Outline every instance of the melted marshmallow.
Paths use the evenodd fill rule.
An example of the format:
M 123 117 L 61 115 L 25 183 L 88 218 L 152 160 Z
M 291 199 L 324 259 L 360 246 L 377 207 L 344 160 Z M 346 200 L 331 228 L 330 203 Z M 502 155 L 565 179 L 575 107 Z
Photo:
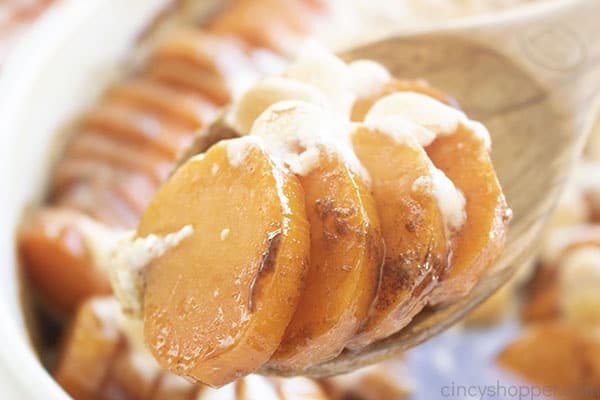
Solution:
M 223 142 L 226 146 L 227 153 L 229 164 L 235 167 L 241 166 L 244 162 L 249 153 L 252 148 L 257 148 L 264 149 L 265 147 L 262 139 L 258 137 L 249 135 L 243 137 L 230 140 Z
M 130 365 L 139 373 L 141 378 L 148 382 L 152 380 L 162 370 L 145 345 L 143 335 L 143 321 L 140 319 L 134 319 L 124 315 L 118 302 L 113 296 L 108 297 L 95 298 L 90 301 L 90 306 L 94 315 L 102 321 L 103 335 L 114 340 L 121 334 L 127 339 L 127 355 Z
M 138 318 L 133 318 L 120 312 L 118 313 L 118 325 L 120 332 L 124 335 L 127 340 L 128 348 L 128 360 L 133 369 L 139 373 L 141 378 L 148 382 L 152 381 L 162 370 L 155 359 L 150 352 L 145 344 L 143 330 L 143 320 Z
M 81 225 L 84 239 L 93 259 L 94 265 L 110 274 L 113 290 L 124 311 L 135 316 L 141 315 L 142 306 L 141 277 L 144 268 L 155 259 L 160 257 L 168 250 L 176 246 L 182 241 L 193 233 L 193 227 L 189 225 L 184 226 L 178 231 L 162 236 L 152 234 L 142 238 L 135 238 L 135 231 L 117 231 L 99 223 L 90 220 Z
M 429 166 L 429 175 L 420 176 L 413 184 L 413 190 L 431 192 L 435 197 L 444 221 L 446 232 L 446 237 L 450 238 L 453 232 L 458 231 L 464 224 L 467 218 L 465 210 L 466 200 L 463 194 L 443 172 L 434 166 L 432 162 L 428 158 Z M 402 117 L 386 117 L 381 120 L 374 123 L 354 123 L 350 135 L 357 129 L 367 129 L 374 130 L 387 135 L 400 143 L 406 143 L 413 146 L 417 146 L 419 137 L 427 137 L 425 133 L 430 131 L 425 129 L 422 136 L 418 136 L 423 128 Z
M 289 66 L 284 73 L 283 76 L 287 78 L 299 81 L 314 87 L 323 93 L 329 100 L 334 111 L 344 116 L 349 116 L 353 104 L 356 98 L 356 94 L 352 90 L 352 75 L 349 66 L 322 46 L 316 43 L 311 41 L 303 48 L 298 59 Z
M 303 101 L 283 101 L 270 106 L 255 122 L 250 134 L 263 139 L 269 153 L 283 162 L 293 172 L 300 175 L 306 175 L 319 165 L 322 150 L 338 154 L 355 173 L 359 174 L 368 182 L 368 175 L 352 150 L 347 133 L 349 123 L 328 112 L 323 108 Z
M 393 137 L 395 141 L 402 142 L 408 140 L 408 138 L 416 140 L 419 145 L 424 146 L 431 143 L 435 139 L 436 135 L 434 132 L 402 116 L 398 115 L 370 116 L 367 114 L 363 125 L 368 127 L 385 133 Z
M 367 97 L 380 91 L 383 86 L 391 80 L 391 75 L 381 64 L 368 60 L 357 60 L 347 65 L 324 48 L 313 42 L 309 42 L 299 59 L 288 67 L 283 76 L 267 78 L 255 84 L 240 95 L 231 107 L 225 118 L 226 123 L 233 129 L 242 134 L 247 134 L 251 129 L 253 122 L 270 106 L 280 101 L 289 100 L 301 100 L 330 109 L 345 118 L 349 115 L 354 100 L 358 97 Z
M 462 112 L 426 95 L 412 92 L 398 92 L 378 100 L 369 111 L 364 119 L 367 124 L 380 123 L 391 124 L 390 118 L 402 117 L 432 132 L 434 135 L 423 135 L 417 138 L 422 146 L 427 146 L 435 139 L 436 135 L 448 135 L 454 133 L 462 125 L 471 130 L 490 148 L 491 140 L 487 129 L 479 123 L 471 120 Z
M 89 304 L 93 313 L 101 322 L 102 335 L 111 339 L 117 339 L 119 332 L 117 329 L 118 325 L 118 317 L 120 313 L 120 308 L 118 302 L 112 297 L 93 298 Z
M 446 237 L 450 237 L 450 234 L 459 230 L 464 224 L 467 218 L 465 208 L 466 201 L 464 195 L 442 171 L 432 165 L 431 170 L 432 185 L 433 193 L 436 199 L 444 220 L 447 232 Z
M 142 238 L 138 238 L 120 241 L 112 256 L 111 280 L 114 292 L 125 311 L 134 315 L 141 315 L 142 308 L 141 297 L 142 299 L 141 275 L 144 268 L 154 260 L 160 257 L 170 249 L 175 247 L 186 238 L 190 236 L 195 231 L 191 225 L 187 225 L 175 232 L 162 236 L 152 234 Z
M 457 189 L 451 180 L 440 170 L 431 164 L 430 167 L 430 175 L 421 176 L 413 182 L 413 190 L 416 191 L 422 190 L 427 191 L 431 191 L 435 198 L 443 218 L 445 226 L 446 237 L 449 238 L 464 225 L 466 218 L 465 206 L 466 202 L 465 198 L 461 191 Z
M 350 111 L 356 98 L 369 96 L 379 91 L 391 78 L 389 72 L 378 63 L 366 60 L 355 61 L 348 65 L 322 47 L 314 43 L 309 43 L 300 56 L 284 73 L 283 77 L 267 79 L 257 84 L 245 93 L 233 106 L 226 119 L 227 123 L 240 133 L 250 132 L 248 139 L 232 141 L 228 146 L 228 158 L 233 165 L 240 165 L 252 146 L 260 145 L 294 173 L 304 176 L 318 166 L 323 149 L 340 154 L 352 169 L 363 177 L 366 182 L 370 180 L 368 174 L 355 155 L 350 144 L 349 135 L 356 125 L 350 122 Z M 468 119 L 465 114 L 428 96 L 411 92 L 402 92 L 387 96 L 377 101 L 367 114 L 363 126 L 385 132 L 398 141 L 414 140 L 422 146 L 427 146 L 439 135 L 453 134 L 461 125 L 470 129 L 489 146 L 489 135 L 482 125 Z M 464 196 L 440 170 L 431 165 L 431 174 L 417 181 L 415 186 L 426 185 L 436 198 L 443 216 L 447 233 L 460 229 L 466 220 Z
M 279 77 L 274 77 L 263 80 L 252 87 L 247 91 L 233 104 L 231 109 L 227 114 L 225 118 L 227 124 L 237 132 L 244 134 L 249 133 L 255 120 L 270 106 L 278 102 L 286 100 L 299 100 L 315 104 L 324 107 L 329 107 L 329 100 L 323 93 L 314 87 L 306 83 L 291 79 Z
M 349 71 L 350 88 L 354 94 L 360 98 L 366 98 L 377 94 L 386 83 L 390 82 L 392 78 L 388 70 L 380 64 L 371 60 L 357 60 L 352 62 L 348 65 Z

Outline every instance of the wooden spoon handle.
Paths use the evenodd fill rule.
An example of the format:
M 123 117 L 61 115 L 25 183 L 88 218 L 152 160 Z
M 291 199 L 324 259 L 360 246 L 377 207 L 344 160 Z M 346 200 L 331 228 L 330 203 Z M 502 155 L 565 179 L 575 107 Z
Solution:
M 471 33 L 491 47 L 501 51 L 530 72 L 567 111 L 575 116 L 574 127 L 580 133 L 590 127 L 599 108 L 600 78 L 600 0 L 566 0 L 552 3 L 546 7 L 532 8 L 530 12 L 525 12 L 517 17 L 498 22 L 491 26 L 480 26 Z

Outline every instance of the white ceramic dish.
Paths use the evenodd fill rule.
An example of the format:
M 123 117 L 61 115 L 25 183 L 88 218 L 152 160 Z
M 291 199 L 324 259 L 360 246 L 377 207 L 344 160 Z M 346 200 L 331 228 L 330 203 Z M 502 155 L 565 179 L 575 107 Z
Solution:
M 45 14 L 31 30 L 22 38 L 3 67 L 0 84 L 0 182 L 2 186 L 0 192 L 0 399 L 69 399 L 40 364 L 30 345 L 20 302 L 20 292 L 14 244 L 14 233 L 25 205 L 40 198 L 44 188 L 56 142 L 54 134 L 64 122 L 72 120 L 83 108 L 97 97 L 106 83 L 114 77 L 118 63 L 153 16 L 165 6 L 169 0 L 63 0 Z

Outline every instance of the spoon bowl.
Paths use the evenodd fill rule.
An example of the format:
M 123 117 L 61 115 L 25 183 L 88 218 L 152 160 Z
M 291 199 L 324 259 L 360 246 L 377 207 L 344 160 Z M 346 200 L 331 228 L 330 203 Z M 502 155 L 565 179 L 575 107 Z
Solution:
M 458 302 L 446 306 L 426 309 L 417 316 L 411 324 L 393 336 L 377 342 L 358 352 L 345 351 L 334 359 L 302 371 L 287 371 L 263 369 L 262 373 L 288 376 L 299 375 L 319 377 L 343 373 L 396 356 L 446 329 L 458 321 L 505 283 L 521 267 L 534 259 L 537 239 L 585 142 L 586 133 L 591 130 L 594 115 L 598 108 L 597 94 L 600 90 L 600 46 L 597 20 L 600 16 L 600 2 L 593 0 L 559 2 L 525 14 L 514 15 L 489 25 L 485 21 L 472 26 L 451 27 L 442 31 L 391 38 L 354 49 L 341 56 L 347 60 L 372 59 L 385 65 L 395 77 L 423 79 L 455 97 L 470 117 L 485 124 L 492 136 L 492 158 L 513 215 L 504 253 L 469 294 Z

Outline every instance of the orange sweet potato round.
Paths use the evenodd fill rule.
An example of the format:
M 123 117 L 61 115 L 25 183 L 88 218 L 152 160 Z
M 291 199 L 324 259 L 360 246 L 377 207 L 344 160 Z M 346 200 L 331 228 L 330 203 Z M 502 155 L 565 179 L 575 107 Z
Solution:
M 504 246 L 509 218 L 508 207 L 493 166 L 489 152 L 484 141 L 471 129 L 459 123 L 457 131 L 449 135 L 440 135 L 425 150 L 433 162 L 454 184 L 462 192 L 466 199 L 466 223 L 454 237 L 453 252 L 448 273 L 443 276 L 440 285 L 433 291 L 429 302 L 434 305 L 454 301 L 468 293 L 480 279 L 484 272 L 499 256 Z M 412 91 L 427 95 L 448 105 L 457 106 L 455 100 L 436 89 L 419 82 L 408 82 L 394 79 L 378 93 L 368 98 L 360 99 L 355 103 L 352 118 L 358 121 L 362 120 L 374 103 L 382 97 L 397 92 Z
M 373 194 L 377 207 L 386 248 L 380 287 L 371 313 L 359 333 L 347 347 L 358 349 L 394 333 L 404 327 L 426 304 L 428 295 L 447 266 L 448 247 L 443 218 L 437 201 L 430 188 L 414 185 L 418 178 L 431 176 L 431 164 L 423 148 L 412 137 L 397 139 L 378 130 L 359 126 L 351 138 L 356 154 L 371 176 Z
M 456 235 L 450 270 L 432 294 L 430 303 L 435 304 L 451 302 L 467 294 L 479 280 L 485 271 L 499 256 L 504 246 L 506 237 L 508 220 L 507 205 L 484 141 L 467 127 L 459 126 L 458 130 L 450 135 L 438 137 L 426 150 L 434 164 L 447 175 L 466 198 L 466 223 Z
M 384 249 L 375 202 L 361 178 L 356 176 L 339 156 L 323 152 L 319 166 L 305 176 L 299 178 L 305 192 L 306 212 L 310 224 L 311 240 L 311 260 L 306 281 L 306 286 L 297 309 L 278 350 L 268 365 L 275 369 L 299 370 L 337 356 L 353 336 L 368 313 L 377 291 Z
M 213 386 L 220 386 L 256 370 L 268 360 L 277 348 L 296 308 L 303 284 L 310 246 L 309 229 L 306 220 L 303 191 L 297 178 L 280 168 L 259 144 L 246 144 L 245 153 L 238 152 L 243 138 L 220 142 L 203 155 L 192 159 L 182 166 L 158 193 L 142 218 L 137 232 L 141 236 L 155 234 L 162 235 L 177 231 L 190 223 L 193 227 L 193 233 L 149 265 L 145 272 L 144 311 L 144 332 L 147 345 L 163 368 Z M 236 162 L 231 161 L 227 152 L 236 147 Z M 241 161 L 239 154 L 245 154 Z
M 18 235 L 19 251 L 25 265 L 27 276 L 31 282 L 40 292 L 44 299 L 61 311 L 72 312 L 85 299 L 94 295 L 109 294 L 111 290 L 108 275 L 103 271 L 95 267 L 91 255 L 88 251 L 80 224 L 87 217 L 75 211 L 57 208 L 47 208 L 37 214 L 21 228 Z

